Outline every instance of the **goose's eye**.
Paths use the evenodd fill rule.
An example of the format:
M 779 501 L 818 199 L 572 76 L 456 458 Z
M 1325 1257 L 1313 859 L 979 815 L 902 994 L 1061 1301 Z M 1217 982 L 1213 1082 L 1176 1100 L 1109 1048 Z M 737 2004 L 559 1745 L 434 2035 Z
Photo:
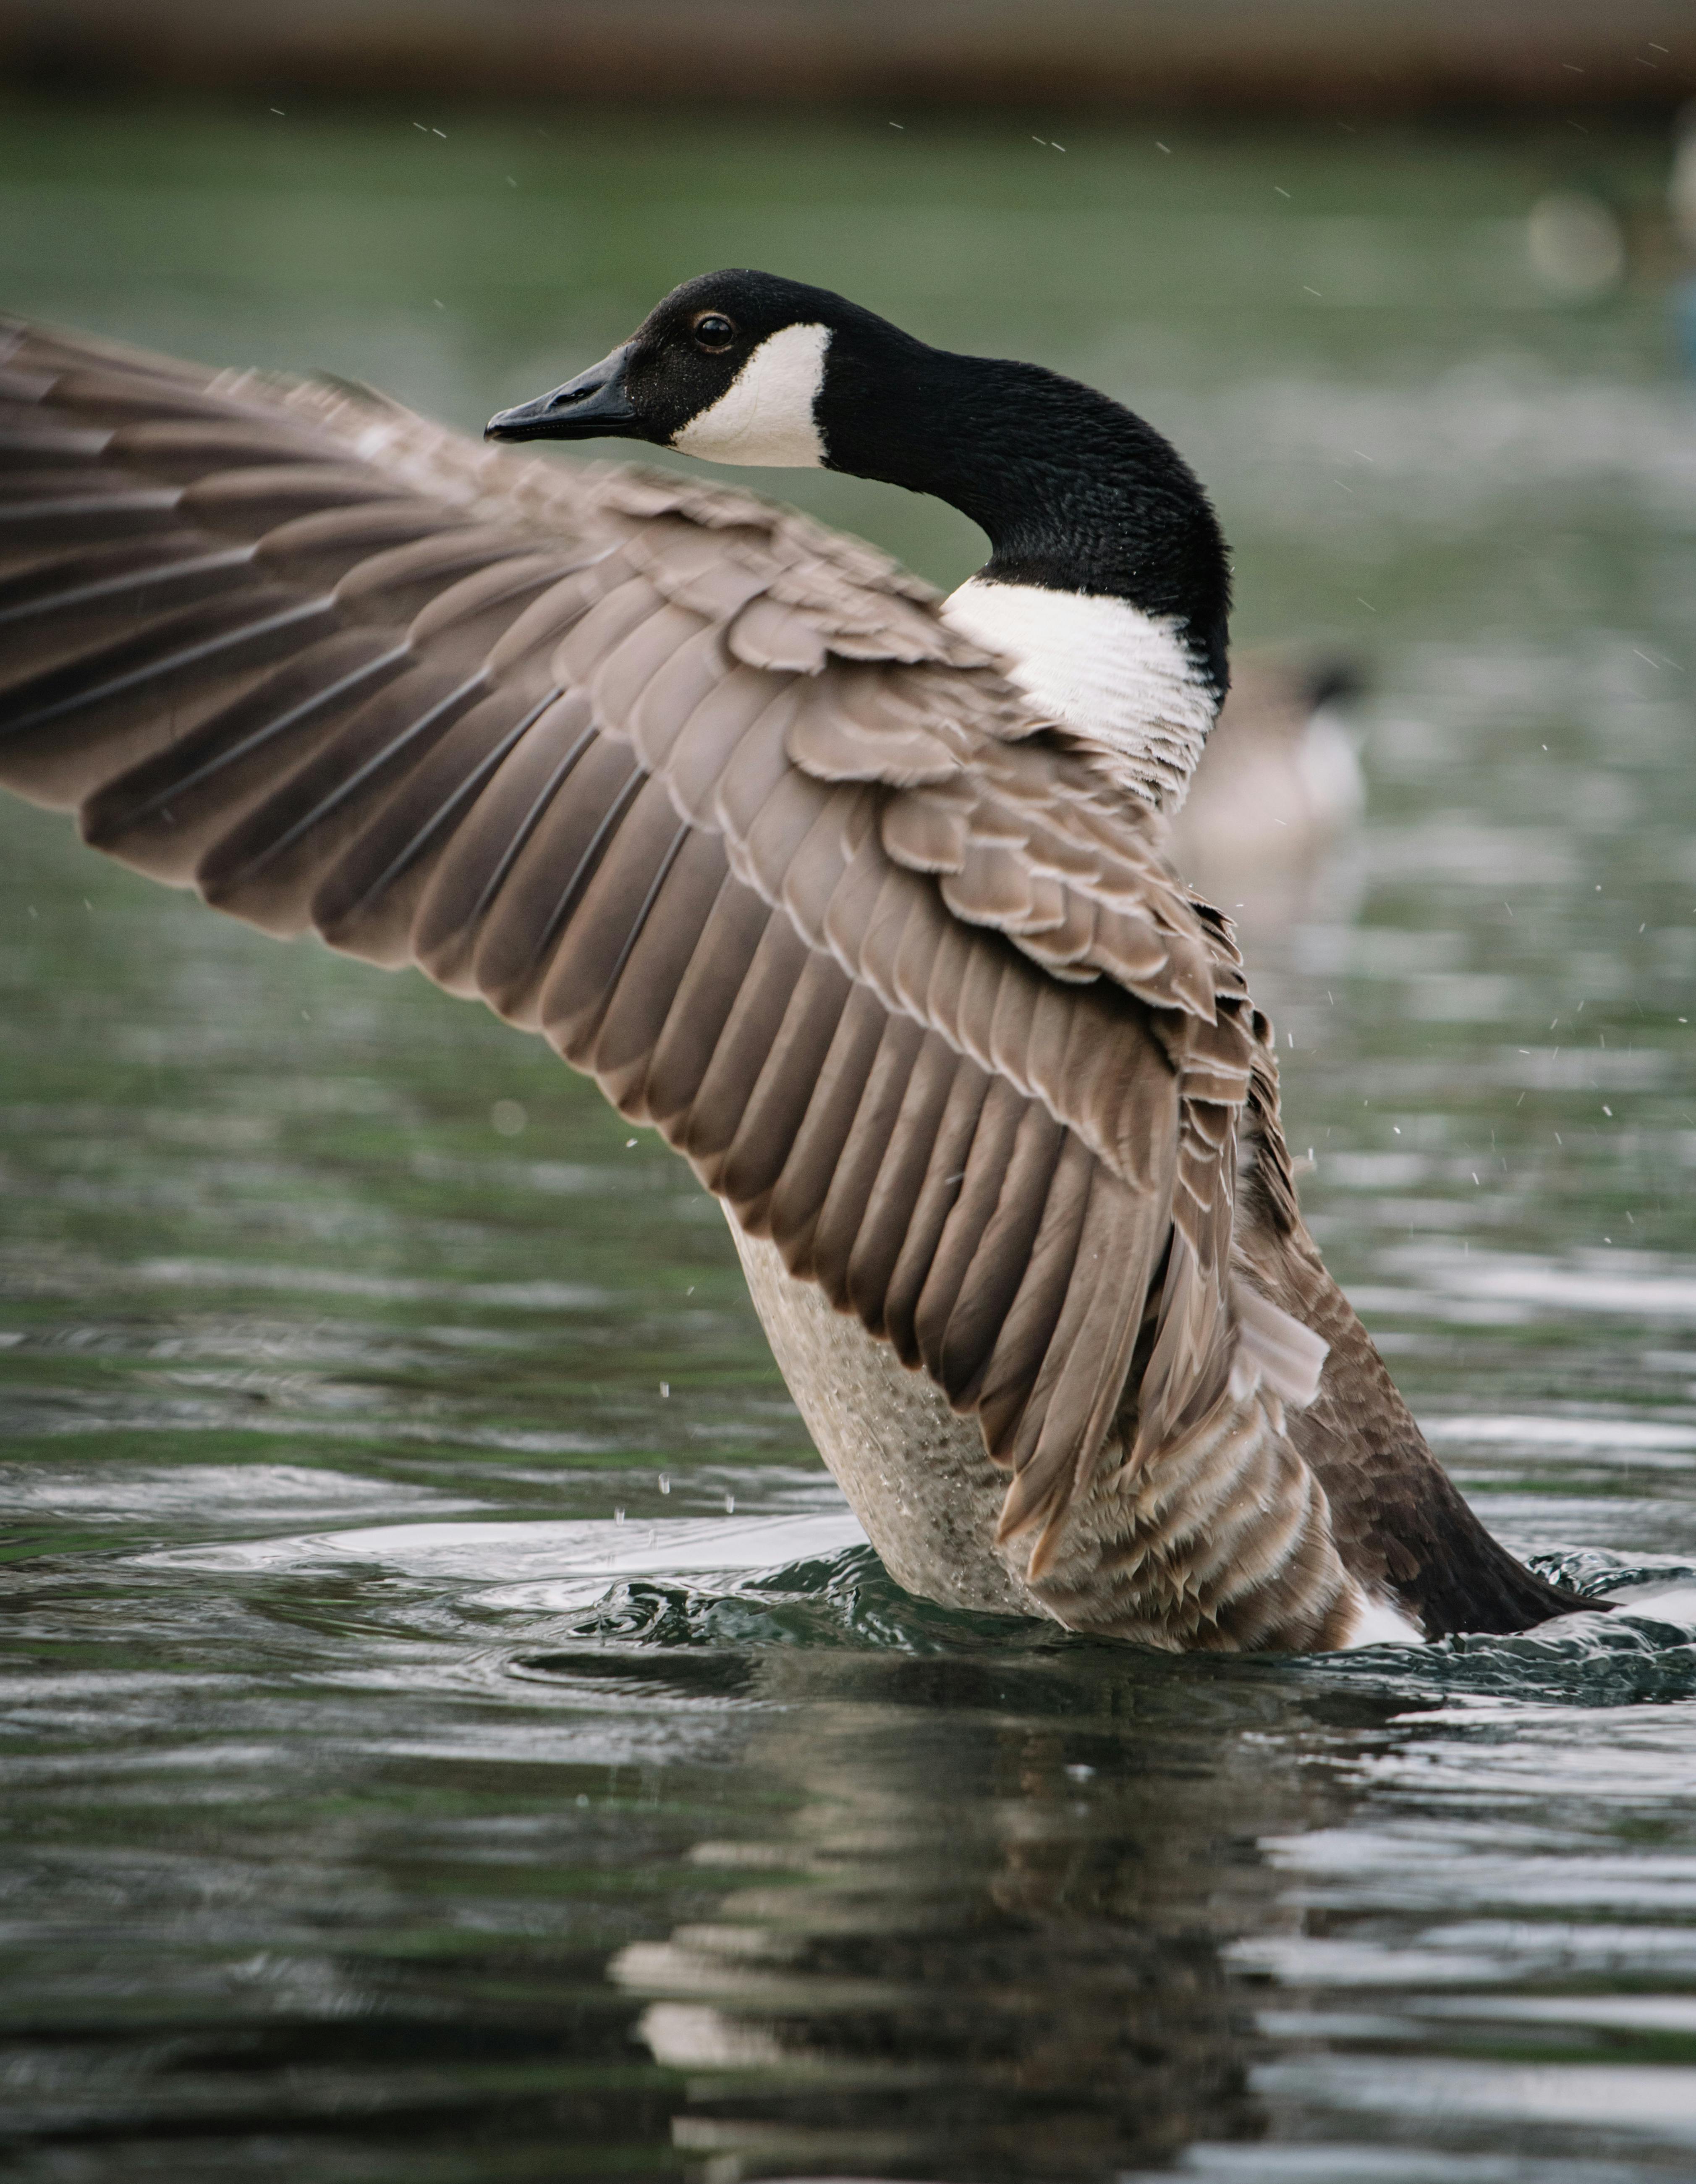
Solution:
M 704 312 L 697 316 L 692 324 L 693 336 L 698 347 L 710 354 L 720 354 L 729 349 L 736 339 L 736 328 L 728 318 L 716 312 Z

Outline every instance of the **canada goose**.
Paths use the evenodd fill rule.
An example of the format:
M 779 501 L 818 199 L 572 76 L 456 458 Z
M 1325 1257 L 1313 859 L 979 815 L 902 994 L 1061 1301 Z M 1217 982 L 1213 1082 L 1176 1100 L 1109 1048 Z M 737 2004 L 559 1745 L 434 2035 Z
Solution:
M 1365 810 L 1365 784 L 1355 749 L 1338 706 L 1361 688 L 1359 671 L 1343 663 L 1298 665 L 1265 653 L 1232 662 L 1231 686 L 1184 801 L 1171 816 L 1171 860 L 1193 889 L 1236 912 L 1237 927 L 1286 922 L 1309 902 L 1326 850 Z
M 1176 1647 L 1324 1649 L 1385 1636 L 1522 1628 L 1577 1605 L 1499 1548 L 1446 1479 L 1301 1224 L 1279 1126 L 1274 1051 L 1223 919 L 1178 882 L 1159 848 L 1225 689 L 1228 577 L 1214 513 L 1176 452 L 1117 403 L 1040 368 L 946 354 L 821 289 L 739 270 L 687 282 L 601 365 L 490 422 L 498 441 L 621 436 L 749 465 L 822 464 L 948 499 L 988 532 L 993 559 L 945 604 L 873 550 L 745 493 L 629 467 L 566 468 L 475 445 L 359 389 L 203 370 L 20 324 L 0 332 L 0 781 L 77 819 L 93 845 L 281 937 L 306 929 L 378 965 L 408 964 L 544 1036 L 632 1119 L 655 1125 L 726 1205 L 756 1304 L 807 1426 L 894 1576 L 934 1599 Z

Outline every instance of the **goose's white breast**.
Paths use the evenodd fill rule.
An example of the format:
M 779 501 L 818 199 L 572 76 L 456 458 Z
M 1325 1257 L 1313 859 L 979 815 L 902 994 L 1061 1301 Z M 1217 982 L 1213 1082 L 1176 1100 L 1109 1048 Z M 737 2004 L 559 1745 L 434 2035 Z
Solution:
M 1199 671 L 1175 617 L 1149 615 L 1124 599 L 973 577 L 943 603 L 943 618 L 976 643 L 1011 659 L 1013 680 L 1037 709 L 1111 756 L 1115 776 L 1136 794 L 1168 812 L 1180 803 L 1218 709 L 1215 695 Z

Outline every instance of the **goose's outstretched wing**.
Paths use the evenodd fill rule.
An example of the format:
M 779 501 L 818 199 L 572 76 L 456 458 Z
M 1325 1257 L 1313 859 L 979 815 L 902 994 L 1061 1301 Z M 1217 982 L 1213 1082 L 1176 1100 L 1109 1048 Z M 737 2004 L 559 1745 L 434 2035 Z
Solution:
M 482 448 L 356 391 L 203 371 L 42 331 L 0 326 L 0 783 L 77 816 L 94 846 L 280 936 L 314 928 L 331 946 L 389 967 L 409 963 L 542 1034 L 631 1117 L 658 1127 L 740 1222 L 980 1419 L 988 1451 L 1012 1472 L 1003 1535 L 1041 1529 L 1041 1560 L 1116 1419 L 1145 1454 L 1182 1434 L 1221 1398 L 1240 1341 L 1227 1273 L 1237 1117 L 1264 1039 L 1223 928 L 1191 900 L 1077 754 L 1034 721 L 993 663 L 939 621 L 932 593 L 870 550 L 751 496 L 626 468 L 573 468 Z

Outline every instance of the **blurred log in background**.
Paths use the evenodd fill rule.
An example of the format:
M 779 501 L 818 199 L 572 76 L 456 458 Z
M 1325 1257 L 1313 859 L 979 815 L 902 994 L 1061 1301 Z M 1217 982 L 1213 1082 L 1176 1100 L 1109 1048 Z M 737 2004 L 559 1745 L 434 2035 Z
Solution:
M 1411 111 L 1487 107 L 1668 109 L 1696 93 L 1696 7 L 1688 0 L 0 0 L 0 74 L 13 87 L 92 88 L 160 86 L 535 93 L 576 98 L 873 99 L 1279 110 Z

